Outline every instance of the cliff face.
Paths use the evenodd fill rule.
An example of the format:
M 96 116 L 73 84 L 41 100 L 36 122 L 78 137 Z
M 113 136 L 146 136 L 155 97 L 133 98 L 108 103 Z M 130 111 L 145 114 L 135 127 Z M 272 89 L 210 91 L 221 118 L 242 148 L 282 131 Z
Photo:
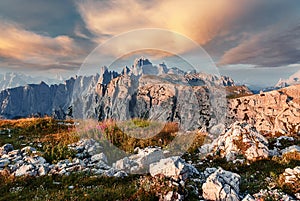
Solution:
M 229 100 L 228 109 L 229 109 L 228 118 L 229 123 L 234 119 L 240 120 L 244 120 L 254 125 L 259 131 L 266 132 L 270 131 L 275 134 L 278 133 L 286 134 L 287 133 L 295 134 L 300 133 L 300 85 L 296 85 L 274 91 L 262 93 L 255 95 L 238 98 Z
M 72 102 L 73 96 L 73 89 L 81 92 L 81 94 L 85 92 L 87 88 L 91 88 L 91 85 L 94 85 L 94 79 L 98 80 L 99 76 L 98 76 L 72 78 L 68 80 L 63 84 L 55 85 L 48 85 L 43 82 L 39 84 L 32 84 L 20 87 L 9 89 L 4 90 L 0 92 L 0 114 L 2 117 L 12 119 L 12 118 L 27 117 L 33 115 L 52 115 L 57 118 L 65 118 L 65 117 Z M 77 87 L 82 83 L 81 87 Z
M 219 123 L 224 123 L 224 119 L 226 111 L 226 91 L 223 86 L 233 86 L 233 81 L 227 77 L 221 77 L 194 72 L 188 73 L 182 71 L 178 69 L 168 69 L 164 63 L 157 66 L 151 64 L 149 60 L 143 58 L 135 61 L 133 66 L 129 68 L 125 67 L 121 73 L 110 71 L 106 68 L 101 69 L 100 75 L 85 77 L 79 77 L 69 80 L 64 84 L 48 86 L 44 83 L 4 90 L 0 94 L 0 114 L 6 118 L 26 117 L 33 114 L 48 115 L 54 115 L 59 118 L 64 118 L 70 111 L 70 106 L 74 118 L 82 119 L 91 118 L 101 120 L 107 119 L 126 120 L 133 118 L 146 118 L 162 122 L 171 121 L 179 122 L 184 130 L 192 130 L 198 128 L 209 128 Z
M 211 78 L 206 80 L 201 78 L 202 74 L 194 74 L 193 76 L 171 75 L 156 76 L 150 75 L 143 75 L 139 76 L 131 75 L 124 75 L 112 80 L 107 86 L 103 85 L 98 86 L 97 91 L 101 96 L 96 110 L 99 120 L 109 119 L 126 120 L 133 118 L 145 118 L 162 122 L 171 121 L 179 122 L 183 130 L 192 130 L 203 127 L 210 127 L 220 121 L 224 120 L 224 114 L 226 111 L 226 95 L 222 81 L 215 77 L 219 82 L 211 82 Z M 189 83 L 193 81 L 194 87 Z M 219 83 L 218 86 L 214 84 Z
M 68 108 L 71 97 L 70 92 L 73 89 L 74 79 L 70 79 L 65 84 L 53 85 L 49 86 L 43 82 L 40 84 L 35 84 L 27 85 L 23 87 L 19 87 L 5 90 L 0 92 L 0 97 L 1 115 L 7 118 L 11 118 L 26 117 L 30 115 L 46 115 L 44 114 L 51 115 L 56 113 L 60 113 L 60 110 L 65 110 Z

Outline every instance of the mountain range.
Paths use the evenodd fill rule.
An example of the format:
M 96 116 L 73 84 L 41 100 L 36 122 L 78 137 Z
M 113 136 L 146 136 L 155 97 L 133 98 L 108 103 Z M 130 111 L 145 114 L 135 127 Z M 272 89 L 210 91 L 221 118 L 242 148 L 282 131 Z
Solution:
M 24 73 L 11 72 L 7 72 L 9 73 L 1 74 L 0 75 L 0 91 L 10 88 L 16 88 L 14 87 L 24 86 L 28 84 L 38 84 L 42 82 L 42 81 L 50 85 L 52 84 L 59 83 L 63 82 L 63 78 L 61 76 L 57 76 L 57 78 L 50 78 L 39 76 L 36 77 L 23 74 Z
M 41 116 L 46 115 L 52 115 L 58 118 L 64 118 L 69 115 L 75 118 L 91 118 L 101 120 L 112 118 L 118 120 L 124 120 L 132 118 L 147 118 L 162 121 L 176 121 L 180 122 L 183 128 L 188 130 L 203 127 L 211 127 L 213 121 L 213 124 L 218 123 L 218 119 L 223 119 L 226 108 L 226 91 L 224 87 L 229 86 L 234 86 L 233 80 L 227 77 L 194 72 L 185 72 L 176 68 L 168 68 L 165 64 L 153 65 L 148 59 L 140 58 L 135 60 L 134 64 L 130 67 L 124 67 L 121 73 L 109 70 L 104 66 L 97 75 L 89 76 L 79 76 L 68 80 L 60 84 L 48 85 L 44 82 L 37 84 L 32 84 L 4 90 L 0 92 L 0 115 L 4 118 L 16 118 L 37 115 Z M 192 117 L 193 121 L 189 121 Z
M 298 86 L 293 86 L 286 89 L 276 90 L 253 95 L 251 91 L 245 86 L 235 86 L 233 80 L 227 77 L 195 72 L 185 72 L 176 68 L 168 68 L 165 64 L 153 65 L 148 59 L 140 58 L 135 60 L 134 64 L 130 67 L 125 66 L 121 72 L 112 71 L 103 66 L 98 74 L 90 76 L 78 76 L 65 81 L 64 83 L 49 85 L 44 82 L 6 89 L 0 92 L 0 116 L 11 119 L 36 115 L 40 116 L 49 115 L 62 120 L 68 116 L 77 119 L 94 119 L 99 120 L 112 119 L 123 121 L 133 118 L 144 118 L 162 122 L 171 121 L 180 123 L 182 129 L 187 130 L 201 129 L 212 130 L 220 124 L 229 124 L 236 119 L 246 121 L 257 126 L 261 130 L 272 130 L 278 132 L 286 132 L 294 129 L 300 130 L 286 120 L 287 115 L 295 123 L 299 117 L 297 106 L 299 99 L 294 95 L 299 93 Z M 288 80 L 297 81 L 294 77 Z M 285 114 L 292 110 L 293 114 Z M 291 110 L 284 110 L 289 107 Z

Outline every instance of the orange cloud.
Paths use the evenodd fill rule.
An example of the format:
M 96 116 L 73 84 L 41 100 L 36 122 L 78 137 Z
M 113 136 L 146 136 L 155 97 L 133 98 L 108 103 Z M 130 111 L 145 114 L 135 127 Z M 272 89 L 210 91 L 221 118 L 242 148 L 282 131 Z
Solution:
M 58 36 L 53 38 L 49 36 L 40 35 L 30 31 L 25 30 L 20 26 L 13 23 L 0 20 L 0 57 L 5 58 L 3 59 L 23 62 L 29 64 L 38 64 L 41 66 L 46 65 L 57 64 L 65 60 L 72 58 L 78 57 L 82 51 L 76 44 L 73 39 L 67 36 Z
M 112 36 L 135 29 L 144 28 L 163 28 L 180 33 L 189 37 L 202 45 L 208 42 L 217 35 L 226 32 L 234 20 L 248 9 L 250 9 L 254 1 L 236 0 L 229 1 L 225 0 L 210 1 L 204 0 L 188 0 L 184 1 L 180 0 L 166 0 L 162 1 L 156 0 L 152 1 L 130 0 L 126 1 L 122 0 L 102 1 L 89 0 L 77 2 L 77 7 L 86 25 L 87 29 L 91 31 L 96 37 L 96 42 L 101 42 L 107 38 L 107 36 Z

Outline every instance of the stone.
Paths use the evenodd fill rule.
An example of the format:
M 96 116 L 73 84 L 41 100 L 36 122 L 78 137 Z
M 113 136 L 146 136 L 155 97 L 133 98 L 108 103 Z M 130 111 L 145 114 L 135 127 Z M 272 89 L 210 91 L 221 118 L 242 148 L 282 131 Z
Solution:
M 39 176 L 43 176 L 47 175 L 47 174 L 49 170 L 50 169 L 46 166 L 44 165 L 41 165 L 38 169 L 38 174 Z
M 5 168 L 9 163 L 10 165 L 10 163 L 9 159 L 0 159 L 0 168 Z
M 242 201 L 255 201 L 254 197 L 249 194 L 247 194 L 243 199 Z
M 215 200 L 234 201 L 239 200 L 239 189 L 240 177 L 238 174 L 223 170 L 224 169 L 220 168 L 217 170 L 208 177 L 202 187 L 204 199 L 209 200 Z
M 277 189 L 270 190 L 264 189 L 262 189 L 257 193 L 252 196 L 256 199 L 254 200 L 266 200 L 264 199 L 276 200 L 293 201 L 298 201 L 289 195 L 285 193 L 280 191 Z
M 282 155 L 288 154 L 291 153 L 296 153 L 300 154 L 300 146 L 296 145 L 292 145 L 292 146 L 286 148 L 282 150 L 281 151 Z
M 295 192 L 299 191 L 300 187 L 300 166 L 296 166 L 298 167 L 292 168 L 294 169 L 290 168 L 285 169 L 285 170 L 279 177 L 279 183 L 283 186 L 284 186 L 290 190 L 294 192 Z
M 36 174 L 36 172 L 34 166 L 31 164 L 27 164 L 29 165 L 23 165 L 16 170 L 15 172 L 15 176 L 35 176 Z
M 150 164 L 158 161 L 163 158 L 164 158 L 164 155 L 161 149 L 162 148 L 157 148 L 147 147 L 144 149 L 137 149 L 138 153 L 132 155 L 128 157 L 124 157 L 124 158 L 117 161 L 113 164 L 113 167 L 119 170 L 123 170 L 128 172 L 131 173 L 138 173 L 139 171 L 143 171 L 148 172 Z
M 11 144 L 7 144 L 3 145 L 0 149 L 0 156 L 3 154 L 7 154 L 8 152 L 13 151 L 14 148 L 13 147 Z
M 161 174 L 168 177 L 172 177 L 172 178 L 185 180 L 190 176 L 194 175 L 195 174 L 199 174 L 199 173 L 196 168 L 195 168 L 191 165 L 187 163 L 181 158 L 178 156 L 174 156 L 176 157 L 171 157 L 163 159 L 162 159 L 158 162 L 150 164 L 150 173 L 153 177 L 157 175 Z
M 32 147 L 28 146 L 27 146 L 21 149 L 22 154 L 23 153 L 31 153 L 36 151 L 36 149 Z
M 203 173 L 203 174 L 206 180 L 207 178 L 208 177 L 213 173 L 217 171 L 217 168 L 213 168 L 215 167 L 211 168 L 206 168 L 204 172 Z
M 35 164 L 35 165 L 39 164 L 43 164 L 46 163 L 46 159 L 40 156 L 32 156 L 34 157 L 30 156 L 26 156 L 22 159 L 25 161 L 29 163 Z
M 125 172 L 123 171 L 119 171 L 113 175 L 114 177 L 123 178 L 128 176 L 129 175 Z
M 108 162 L 107 158 L 104 153 L 100 153 L 100 154 L 93 155 L 91 158 L 91 162 L 97 162 L 102 161 L 106 163 L 108 163 Z
M 98 169 L 101 169 L 106 170 L 111 168 L 111 167 L 105 163 L 106 162 L 100 160 L 99 162 L 92 164 L 92 166 Z
M 253 126 L 247 123 L 243 122 L 235 122 L 234 124 L 230 125 L 229 129 L 225 132 L 221 134 L 218 138 L 213 141 L 213 149 L 214 153 L 226 158 L 227 161 L 232 161 L 236 159 L 241 155 L 250 161 L 256 161 L 254 160 L 264 159 L 268 158 L 269 154 L 268 143 L 267 139 L 260 134 Z
M 170 191 L 163 197 L 163 201 L 182 201 L 184 200 L 184 196 L 177 193 L 177 192 Z

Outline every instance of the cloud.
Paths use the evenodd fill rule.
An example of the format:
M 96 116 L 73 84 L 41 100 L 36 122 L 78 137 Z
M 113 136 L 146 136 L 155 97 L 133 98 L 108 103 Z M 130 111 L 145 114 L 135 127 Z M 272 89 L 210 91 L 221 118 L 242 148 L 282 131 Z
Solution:
M 51 66 L 55 66 L 59 65 L 64 66 L 66 69 L 68 66 L 67 62 L 71 60 L 76 60 L 83 52 L 83 51 L 72 38 L 64 35 L 53 37 L 42 35 L 26 30 L 16 23 L 0 20 L 0 56 L 1 60 L 8 64 L 12 66 L 19 66 L 19 68 L 26 67 L 35 66 L 39 66 L 38 70 L 42 70 L 44 68 L 48 69 L 50 65 Z
M 77 1 L 77 8 L 85 23 L 88 30 L 95 35 L 95 42 L 102 42 L 106 39 L 112 36 L 135 29 L 146 28 L 162 28 L 174 31 L 180 33 L 189 37 L 202 45 L 208 42 L 217 35 L 225 32 L 238 17 L 247 10 L 251 8 L 253 3 L 247 3 L 250 1 L 238 0 L 233 0 L 229 4 L 227 0 L 210 1 L 202 0 L 197 1 L 191 0 L 184 1 L 178 0 L 166 0 L 162 1 L 156 0 L 152 1 L 136 0 L 130 0 L 126 1 L 120 0 L 105 1 L 87 0 L 85 1 Z
M 225 52 L 218 65 L 243 64 L 250 64 L 258 66 L 267 67 L 277 67 L 292 64 L 300 63 L 300 26 L 290 27 L 282 28 L 286 26 L 283 25 L 279 26 L 273 26 L 269 28 L 265 31 L 258 34 L 254 34 L 235 47 Z

